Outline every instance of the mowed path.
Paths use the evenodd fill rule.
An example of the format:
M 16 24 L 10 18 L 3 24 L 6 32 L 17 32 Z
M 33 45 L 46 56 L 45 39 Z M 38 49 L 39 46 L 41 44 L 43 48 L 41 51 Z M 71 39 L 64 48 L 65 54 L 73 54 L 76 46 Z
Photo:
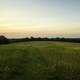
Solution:
M 42 41 L 41 42 L 39 41 L 34 41 L 32 42 L 28 42 L 16 43 L 5 45 L 0 45 L 0 80 L 80 80 L 80 45 L 79 43 L 75 43 L 59 42 Z

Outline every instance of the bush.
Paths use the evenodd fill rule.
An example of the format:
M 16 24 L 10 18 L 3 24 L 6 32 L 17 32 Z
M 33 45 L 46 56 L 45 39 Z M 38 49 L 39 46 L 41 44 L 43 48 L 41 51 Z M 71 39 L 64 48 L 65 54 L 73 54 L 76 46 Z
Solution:
M 0 44 L 8 44 L 9 42 L 7 38 L 5 36 L 1 35 L 0 38 Z

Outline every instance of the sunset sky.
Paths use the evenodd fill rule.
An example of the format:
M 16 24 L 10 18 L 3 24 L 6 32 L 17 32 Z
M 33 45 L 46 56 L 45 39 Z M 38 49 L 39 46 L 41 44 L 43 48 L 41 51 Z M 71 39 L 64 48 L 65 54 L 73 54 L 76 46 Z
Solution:
M 0 0 L 0 35 L 4 35 L 10 38 L 21 37 L 32 36 L 49 37 L 63 36 L 66 37 L 80 37 L 80 0 Z

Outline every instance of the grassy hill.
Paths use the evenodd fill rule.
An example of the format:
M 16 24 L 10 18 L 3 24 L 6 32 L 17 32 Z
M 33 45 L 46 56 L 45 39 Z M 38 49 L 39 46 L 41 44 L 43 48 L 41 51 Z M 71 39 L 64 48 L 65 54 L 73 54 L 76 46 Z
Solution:
M 40 42 L 34 41 L 32 42 L 15 43 L 6 45 L 0 45 L 0 80 L 80 80 L 80 45 L 79 43 L 75 43 L 59 42 L 42 41 Z

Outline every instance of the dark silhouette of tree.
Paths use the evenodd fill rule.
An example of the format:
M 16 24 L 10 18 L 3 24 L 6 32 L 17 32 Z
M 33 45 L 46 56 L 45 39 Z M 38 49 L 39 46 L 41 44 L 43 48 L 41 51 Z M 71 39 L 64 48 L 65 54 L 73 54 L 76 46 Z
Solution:
M 9 42 L 7 38 L 5 36 L 1 35 L 0 38 L 0 44 L 8 44 Z

